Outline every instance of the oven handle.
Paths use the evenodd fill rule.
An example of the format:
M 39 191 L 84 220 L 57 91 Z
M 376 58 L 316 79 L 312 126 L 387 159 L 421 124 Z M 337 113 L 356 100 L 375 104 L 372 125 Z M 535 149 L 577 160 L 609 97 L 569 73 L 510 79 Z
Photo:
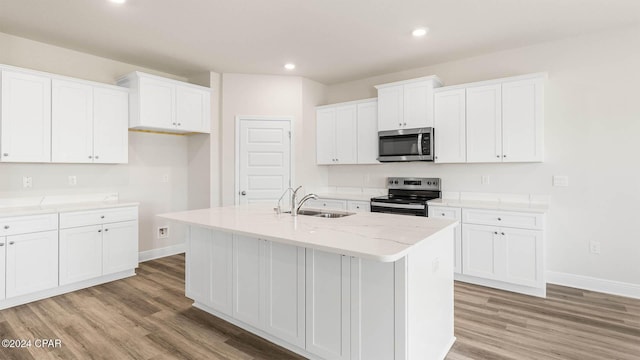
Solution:
M 375 206 L 391 208 L 406 209 L 425 209 L 425 205 L 417 204 L 401 204 L 389 203 L 377 202 L 373 201 L 372 203 L 371 201 L 371 206 Z

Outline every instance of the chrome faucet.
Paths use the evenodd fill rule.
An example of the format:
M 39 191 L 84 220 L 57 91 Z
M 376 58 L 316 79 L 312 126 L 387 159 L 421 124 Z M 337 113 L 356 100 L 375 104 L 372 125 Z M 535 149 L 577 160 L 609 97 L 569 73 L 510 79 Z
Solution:
M 293 216 L 297 216 L 300 209 L 307 200 L 312 199 L 317 200 L 318 198 L 319 197 L 315 194 L 310 193 L 310 194 L 305 195 L 300 201 L 298 205 L 295 210 L 295 212 L 293 215 Z

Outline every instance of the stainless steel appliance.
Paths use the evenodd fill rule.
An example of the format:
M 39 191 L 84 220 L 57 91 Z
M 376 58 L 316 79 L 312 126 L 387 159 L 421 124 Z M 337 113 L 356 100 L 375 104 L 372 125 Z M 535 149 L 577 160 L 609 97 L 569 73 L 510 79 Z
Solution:
M 387 131 L 382 131 L 378 133 L 379 141 L 379 154 L 378 161 L 383 162 L 420 161 L 433 161 L 434 157 L 434 129 L 430 127 L 425 128 L 403 129 Z
M 387 178 L 388 195 L 370 198 L 371 212 L 377 212 L 418 216 L 428 216 L 427 200 L 440 198 L 441 194 L 440 188 L 441 182 L 439 178 L 414 178 L 391 177 Z

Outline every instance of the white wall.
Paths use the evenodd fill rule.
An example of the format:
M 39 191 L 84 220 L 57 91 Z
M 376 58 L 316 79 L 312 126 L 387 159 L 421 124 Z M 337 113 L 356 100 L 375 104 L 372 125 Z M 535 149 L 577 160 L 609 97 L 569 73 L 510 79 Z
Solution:
M 300 77 L 290 76 L 257 75 L 243 74 L 222 74 L 221 125 L 221 196 L 223 205 L 234 205 L 235 183 L 235 116 L 286 116 L 293 117 L 294 149 L 294 184 L 304 184 L 307 189 L 326 185 L 327 177 L 327 170 L 315 165 L 315 152 L 308 149 L 315 149 L 315 122 L 315 114 L 313 107 L 324 102 L 324 85 Z
M 183 136 L 129 132 L 129 163 L 124 165 L 42 164 L 0 164 L 0 197 L 15 197 L 104 192 L 118 192 L 122 200 L 140 202 L 140 251 L 160 248 L 182 243 L 185 235 L 184 227 L 171 224 L 170 239 L 156 239 L 156 227 L 167 223 L 156 218 L 155 214 L 188 209 L 190 198 L 194 206 L 204 205 L 188 196 L 189 164 L 201 163 L 203 157 L 207 158 L 208 146 L 206 136 L 194 138 Z M 120 76 L 135 70 L 139 70 L 181 80 L 187 79 L 145 68 L 0 33 L 0 63 L 112 84 Z M 24 190 L 21 186 L 22 176 L 32 176 L 33 188 Z M 67 186 L 68 175 L 77 175 L 77 186 Z M 169 174 L 169 183 L 162 183 L 161 179 L 164 174 Z M 201 171 L 208 173 L 207 159 Z
M 550 72 L 545 91 L 545 162 L 541 164 L 476 164 L 436 165 L 432 163 L 401 163 L 367 166 L 334 166 L 329 169 L 329 186 L 383 187 L 385 176 L 410 176 L 441 177 L 445 191 L 524 193 L 547 194 L 553 198 L 548 218 L 549 234 L 547 245 L 547 270 L 640 285 L 640 236 L 635 225 L 640 212 L 640 169 L 638 158 L 640 151 L 640 93 L 637 89 L 640 82 L 640 49 L 637 45 L 640 38 L 640 28 L 631 28 L 613 32 L 547 43 L 340 84 L 328 86 L 328 99 L 331 103 L 377 96 L 373 85 L 415 77 L 436 74 L 448 85 L 543 71 Z M 552 175 L 568 175 L 570 186 L 566 188 L 551 186 Z M 601 242 L 601 255 L 589 254 L 591 240 Z M 490 185 L 481 185 L 481 175 L 490 175 Z

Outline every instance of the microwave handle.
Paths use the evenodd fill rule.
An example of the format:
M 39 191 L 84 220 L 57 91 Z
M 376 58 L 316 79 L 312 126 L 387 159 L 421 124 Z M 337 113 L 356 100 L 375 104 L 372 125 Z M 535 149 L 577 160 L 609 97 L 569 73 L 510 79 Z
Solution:
M 418 153 L 421 157 L 423 155 L 422 142 L 423 135 L 424 134 L 420 133 L 418 135 Z

